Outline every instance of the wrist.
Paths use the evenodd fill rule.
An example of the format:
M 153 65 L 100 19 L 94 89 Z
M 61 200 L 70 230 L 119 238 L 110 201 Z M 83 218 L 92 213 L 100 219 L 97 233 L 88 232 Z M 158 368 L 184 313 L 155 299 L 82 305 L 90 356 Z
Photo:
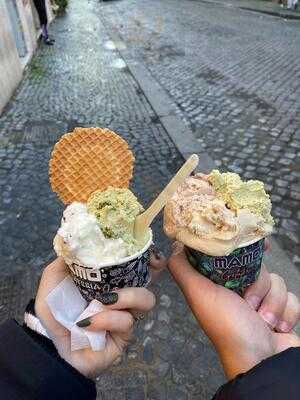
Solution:
M 250 350 L 245 352 L 238 349 L 230 351 L 223 350 L 221 354 L 219 353 L 224 372 L 228 380 L 234 379 L 237 375 L 245 373 L 257 365 L 262 361 L 270 357 L 275 354 L 275 351 L 267 351 L 269 352 Z

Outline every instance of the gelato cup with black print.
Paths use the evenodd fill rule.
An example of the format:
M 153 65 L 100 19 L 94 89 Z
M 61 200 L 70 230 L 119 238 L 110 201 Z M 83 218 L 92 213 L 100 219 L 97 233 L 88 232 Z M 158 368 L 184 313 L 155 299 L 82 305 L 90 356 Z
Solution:
M 107 293 L 117 288 L 132 287 L 146 287 L 150 282 L 150 250 L 152 243 L 152 232 L 150 229 L 150 236 L 148 241 L 144 247 L 138 253 L 120 260 L 114 264 L 110 263 L 99 264 L 96 268 L 92 268 L 76 263 L 67 263 L 74 282 L 84 299 L 89 302 L 95 299 L 100 299 L 103 293 Z
M 246 288 L 256 281 L 260 273 L 264 249 L 264 238 L 257 241 L 250 243 L 238 248 L 228 255 L 220 256 L 211 256 L 186 246 L 185 251 L 190 264 L 198 271 L 205 276 L 217 284 L 221 285 L 242 295 Z

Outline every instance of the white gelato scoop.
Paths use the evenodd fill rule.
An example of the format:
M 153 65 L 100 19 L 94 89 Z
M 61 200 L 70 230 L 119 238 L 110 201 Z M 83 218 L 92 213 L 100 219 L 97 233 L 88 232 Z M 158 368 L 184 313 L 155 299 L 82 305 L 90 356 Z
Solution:
M 105 237 L 101 230 L 95 215 L 88 213 L 86 205 L 78 202 L 74 202 L 67 207 L 64 212 L 60 227 L 54 240 L 54 248 L 58 256 L 62 256 L 68 264 L 74 262 L 89 267 L 94 268 L 104 263 L 110 262 L 114 263 L 129 255 L 127 247 L 123 239 L 113 239 Z

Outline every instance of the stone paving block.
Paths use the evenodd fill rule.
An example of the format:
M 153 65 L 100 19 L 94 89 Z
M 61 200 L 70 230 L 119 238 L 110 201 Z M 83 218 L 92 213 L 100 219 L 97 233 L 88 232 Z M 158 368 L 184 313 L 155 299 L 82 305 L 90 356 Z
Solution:
M 56 46 L 39 48 L 19 88 L 0 119 L 0 216 L 1 254 L 0 319 L 16 316 L 21 320 L 24 306 L 34 294 L 43 265 L 53 258 L 52 242 L 63 208 L 49 188 L 47 166 L 51 148 L 60 135 L 78 126 L 107 126 L 123 135 L 128 140 L 136 155 L 135 176 L 131 187 L 146 206 L 151 202 L 179 167 L 183 160 L 118 50 L 126 53 L 126 58 L 145 66 L 173 102 L 174 107 L 163 109 L 162 117 L 176 116 L 198 140 L 204 155 L 208 153 L 222 168 L 232 167 L 234 171 L 247 171 L 244 176 L 261 178 L 267 182 L 272 193 L 278 224 L 278 238 L 299 264 L 300 258 L 294 252 L 299 237 L 294 216 L 298 207 L 296 186 L 299 175 L 299 88 L 294 85 L 299 66 L 295 60 L 299 54 L 292 38 L 299 28 L 291 23 L 285 25 L 268 19 L 246 18 L 244 11 L 236 17 L 233 11 L 203 6 L 201 2 L 126 0 L 119 2 L 77 1 L 71 0 L 68 13 L 54 22 L 50 28 L 56 39 Z M 225 381 L 216 353 L 188 309 L 178 289 L 166 271 L 153 288 L 158 300 L 156 308 L 135 327 L 135 335 L 120 364 L 102 373 L 97 382 L 100 399 L 171 399 L 206 400 L 212 397 L 217 387 Z M 154 223 L 155 239 L 167 253 L 168 242 L 161 233 L 161 217 Z M 114 31 L 120 39 L 116 50 L 110 45 Z M 288 181 L 286 186 L 277 184 L 276 180 Z M 286 109 L 286 100 L 294 101 Z
M 299 48 L 294 39 L 300 32 L 300 25 L 295 21 L 279 19 L 225 6 L 230 2 L 211 4 L 202 1 L 194 2 L 147 0 L 128 0 L 113 4 L 103 3 L 99 10 L 99 14 L 108 29 L 112 28 L 126 46 L 122 51 L 125 59 L 132 60 L 145 68 L 147 74 L 157 81 L 176 109 L 176 115 L 196 137 L 203 150 L 215 161 L 219 168 L 240 173 L 247 179 L 256 178 L 265 181 L 276 210 L 276 218 L 279 230 L 283 223 L 283 217 L 278 210 L 290 209 L 291 214 L 288 218 L 297 224 L 297 235 L 290 235 L 286 232 L 276 236 L 279 242 L 288 253 L 291 260 L 295 260 L 294 254 L 299 258 L 300 250 L 296 245 L 299 238 L 300 222 L 294 218 L 299 206 L 299 194 L 294 188 L 299 186 L 299 165 L 300 103 L 300 93 L 297 78 L 300 72 L 298 60 L 300 55 Z M 138 41 L 131 40 L 137 24 L 139 24 Z M 236 6 L 247 1 L 238 1 Z

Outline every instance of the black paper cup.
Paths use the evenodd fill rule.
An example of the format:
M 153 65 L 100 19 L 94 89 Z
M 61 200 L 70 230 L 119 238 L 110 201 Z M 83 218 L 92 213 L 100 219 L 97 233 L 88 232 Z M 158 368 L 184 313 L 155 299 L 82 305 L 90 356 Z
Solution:
M 103 264 L 96 268 L 92 268 L 76 263 L 68 264 L 71 275 L 76 286 L 85 300 L 89 302 L 95 299 L 99 300 L 102 294 L 117 288 L 132 287 L 146 287 L 150 282 L 150 248 L 152 244 L 152 233 L 150 229 L 150 239 L 142 250 L 138 253 L 132 256 L 125 258 L 114 264 Z
M 261 267 L 264 250 L 264 238 L 255 242 L 235 250 L 227 256 L 211 256 L 186 246 L 185 251 L 190 264 L 199 272 L 217 284 L 221 285 L 238 293 L 243 294 L 244 290 L 253 283 L 255 282 L 259 275 Z

